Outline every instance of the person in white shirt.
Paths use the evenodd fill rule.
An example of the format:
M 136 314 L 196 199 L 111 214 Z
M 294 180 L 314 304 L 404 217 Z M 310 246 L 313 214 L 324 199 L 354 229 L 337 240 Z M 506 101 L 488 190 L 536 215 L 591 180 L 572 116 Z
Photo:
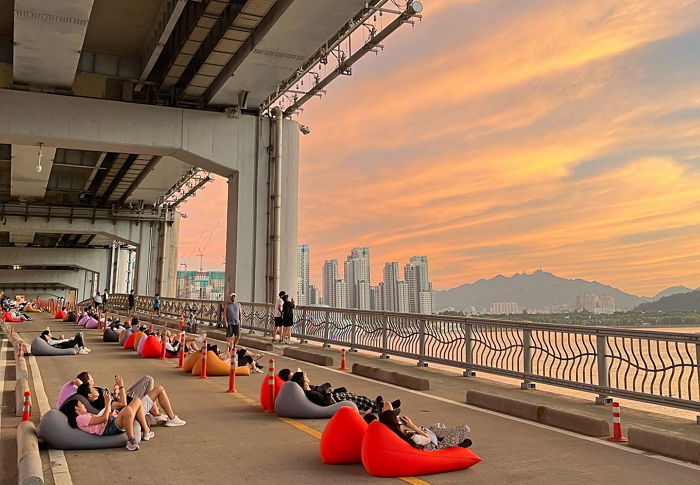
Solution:
M 282 297 L 286 294 L 284 291 L 280 291 L 277 299 L 274 305 L 273 311 L 274 323 L 274 327 L 272 339 L 272 343 L 275 343 L 277 335 L 279 335 L 279 342 L 282 343 L 283 341 L 283 322 L 282 315 L 283 301 Z

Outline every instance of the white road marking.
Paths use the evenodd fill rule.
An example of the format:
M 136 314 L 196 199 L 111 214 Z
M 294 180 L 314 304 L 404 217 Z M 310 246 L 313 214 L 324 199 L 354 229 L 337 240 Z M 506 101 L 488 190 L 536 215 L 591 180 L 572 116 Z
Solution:
M 65 456 L 64 451 L 49 448 L 48 452 L 53 480 L 56 485 L 72 485 L 73 483 Z M 35 401 L 38 406 L 40 414 L 43 415 L 51 409 L 44 387 L 39 368 L 34 355 L 26 356 L 30 365 L 35 394 Z

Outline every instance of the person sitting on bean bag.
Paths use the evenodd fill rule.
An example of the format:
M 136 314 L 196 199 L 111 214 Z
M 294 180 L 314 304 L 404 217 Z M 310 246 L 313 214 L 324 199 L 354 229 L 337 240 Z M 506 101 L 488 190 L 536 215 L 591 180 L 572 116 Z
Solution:
M 281 369 L 278 373 L 279 378 L 283 381 L 286 382 L 290 380 L 292 374 L 290 369 L 284 368 L 285 369 Z
M 383 402 L 379 403 L 365 396 L 359 395 L 349 392 L 344 388 L 333 389 L 329 383 L 325 383 L 320 386 L 312 386 L 305 371 L 297 370 L 289 380 L 301 386 L 307 398 L 312 402 L 320 406 L 328 406 L 341 401 L 351 401 L 355 403 L 360 412 L 372 411 L 379 412 L 382 408 Z M 400 407 L 400 400 L 396 400 L 391 403 L 395 409 Z
M 244 348 L 239 348 L 236 350 L 237 358 L 237 366 L 240 367 L 248 366 L 252 372 L 257 373 L 263 373 L 263 367 L 257 362 L 262 356 L 262 354 L 255 354 L 249 351 Z M 221 354 L 219 357 L 230 365 L 230 356 Z
M 78 354 L 88 354 L 91 350 L 85 346 L 82 332 L 77 332 L 72 339 L 61 338 L 57 339 L 53 337 L 49 328 L 48 327 L 40 334 L 40 338 L 46 341 L 51 346 L 60 349 L 66 349 L 78 346 L 79 348 Z
M 144 413 L 152 415 L 156 421 L 163 422 L 166 427 L 181 426 L 187 423 L 174 414 L 168 395 L 163 386 L 159 385 L 154 388 L 140 399 Z M 77 393 L 87 398 L 95 409 L 101 410 L 106 404 L 102 392 L 97 388 L 86 383 L 78 386 Z M 115 376 L 117 384 L 118 392 L 113 395 L 115 402 L 113 402 L 113 408 L 118 410 L 134 402 L 135 398 L 129 398 L 123 388 L 123 381 L 120 376 Z M 157 402 L 166 414 L 161 414 L 157 406 L 153 405 Z
M 385 410 L 379 415 L 379 421 L 385 425 L 402 439 L 415 448 L 429 450 L 434 450 L 455 447 L 469 448 L 472 444 L 472 440 L 468 438 L 471 429 L 466 425 L 462 425 L 447 429 L 443 423 L 437 423 L 427 428 L 416 426 L 409 417 L 404 415 L 400 417 L 394 412 Z
M 126 448 L 131 451 L 137 451 L 139 447 L 134 435 L 134 420 L 137 419 L 142 428 L 142 440 L 147 441 L 155 436 L 146 422 L 140 400 L 133 400 L 132 404 L 124 407 L 114 415 L 111 408 L 112 398 L 110 391 L 104 390 L 103 395 L 105 406 L 97 415 L 88 412 L 83 403 L 76 399 L 65 402 L 60 409 L 67 416 L 70 426 L 92 434 L 105 436 L 119 434 L 126 432 L 128 438 Z

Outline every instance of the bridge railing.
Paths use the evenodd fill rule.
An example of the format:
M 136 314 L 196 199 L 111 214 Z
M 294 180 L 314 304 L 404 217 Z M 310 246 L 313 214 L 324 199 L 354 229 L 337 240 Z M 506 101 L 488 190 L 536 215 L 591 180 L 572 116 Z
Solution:
M 327 346 L 336 345 L 378 353 L 383 358 L 396 356 L 414 360 L 421 366 L 433 363 L 462 369 L 467 377 L 478 371 L 520 379 L 524 388 L 532 388 L 536 382 L 599 394 L 595 402 L 607 402 L 610 395 L 700 412 L 700 334 L 689 334 L 626 329 L 493 320 L 473 318 L 297 306 L 292 334 L 302 341 L 315 341 Z M 197 325 L 223 326 L 223 302 L 161 298 L 160 315 L 175 318 L 185 315 L 191 329 L 197 331 Z M 270 335 L 273 327 L 272 304 L 242 303 L 243 329 Z M 137 296 L 136 311 L 152 313 L 152 297 Z M 127 295 L 112 295 L 109 304 L 126 310 Z

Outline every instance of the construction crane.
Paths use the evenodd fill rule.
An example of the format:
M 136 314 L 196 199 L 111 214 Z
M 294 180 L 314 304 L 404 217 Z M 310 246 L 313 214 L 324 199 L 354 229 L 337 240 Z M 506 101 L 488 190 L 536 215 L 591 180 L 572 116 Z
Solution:
M 209 235 L 209 236 L 206 241 L 206 242 L 202 248 L 197 248 L 199 252 L 198 251 L 197 255 L 200 259 L 200 264 L 199 269 L 200 273 L 203 272 L 203 260 L 204 252 L 208 246 L 209 243 L 212 237 L 220 222 L 220 221 L 221 220 L 217 221 Z

